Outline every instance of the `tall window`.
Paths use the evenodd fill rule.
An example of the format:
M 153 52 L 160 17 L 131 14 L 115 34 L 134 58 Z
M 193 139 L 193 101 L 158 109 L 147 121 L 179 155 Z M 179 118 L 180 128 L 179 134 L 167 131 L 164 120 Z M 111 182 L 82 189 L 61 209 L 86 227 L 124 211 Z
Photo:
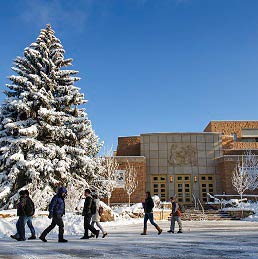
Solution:
M 200 185 L 201 201 L 203 202 L 207 202 L 207 193 L 214 195 L 215 187 L 215 179 L 214 175 L 200 175 Z
M 156 176 L 152 176 L 151 181 L 152 190 L 152 194 L 155 195 L 159 196 L 161 201 L 165 201 L 166 199 L 166 175 L 154 175 Z
M 178 202 L 183 203 L 191 203 L 192 201 L 191 192 L 191 175 L 176 175 L 176 193 Z

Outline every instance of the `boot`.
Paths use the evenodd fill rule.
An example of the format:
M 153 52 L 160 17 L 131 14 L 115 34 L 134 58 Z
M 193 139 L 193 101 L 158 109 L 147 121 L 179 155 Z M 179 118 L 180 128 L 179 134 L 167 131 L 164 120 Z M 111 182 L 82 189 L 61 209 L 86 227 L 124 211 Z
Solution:
M 64 243 L 69 241 L 63 238 L 59 239 L 58 242 Z
M 44 237 L 46 236 L 41 236 L 38 238 L 44 242 L 47 242 L 46 238 Z
M 158 234 L 159 236 L 162 232 L 162 229 L 158 226 L 155 228 L 158 230 Z
M 107 236 L 107 232 L 104 232 L 102 236 L 102 238 L 106 238 L 104 237 Z
M 28 238 L 28 240 L 32 240 L 36 239 L 36 236 L 32 235 L 32 236 Z
M 145 227 L 143 230 L 143 234 L 142 232 L 141 235 L 147 235 L 147 229 Z

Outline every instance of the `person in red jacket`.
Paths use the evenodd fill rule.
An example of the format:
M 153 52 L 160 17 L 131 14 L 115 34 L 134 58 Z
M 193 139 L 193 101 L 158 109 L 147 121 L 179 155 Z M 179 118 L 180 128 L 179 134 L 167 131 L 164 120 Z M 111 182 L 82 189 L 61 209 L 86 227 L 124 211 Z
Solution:
M 170 197 L 170 199 L 172 206 L 172 213 L 170 214 L 171 216 L 171 223 L 170 230 L 166 232 L 173 233 L 174 233 L 175 223 L 176 220 L 179 226 L 179 231 L 176 233 L 183 233 L 182 228 L 181 213 L 179 205 L 175 200 L 174 197 Z

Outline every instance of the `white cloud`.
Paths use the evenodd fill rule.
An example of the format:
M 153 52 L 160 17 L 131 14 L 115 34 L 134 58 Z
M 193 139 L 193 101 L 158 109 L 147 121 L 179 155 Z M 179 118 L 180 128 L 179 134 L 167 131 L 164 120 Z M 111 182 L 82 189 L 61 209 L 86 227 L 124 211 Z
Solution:
M 42 26 L 48 23 L 52 24 L 59 27 L 68 26 L 79 31 L 83 29 L 86 25 L 93 5 L 93 0 L 79 0 L 75 1 L 55 0 L 50 1 L 38 0 L 30 1 L 32 0 L 25 0 L 23 3 L 25 11 L 21 15 L 22 20 L 26 22 L 31 23 L 32 22 Z

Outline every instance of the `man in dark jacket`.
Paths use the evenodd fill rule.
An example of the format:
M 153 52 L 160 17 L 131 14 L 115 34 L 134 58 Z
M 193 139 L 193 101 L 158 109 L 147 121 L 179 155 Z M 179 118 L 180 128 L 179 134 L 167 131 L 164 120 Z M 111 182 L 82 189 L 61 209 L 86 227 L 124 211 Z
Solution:
M 145 202 L 142 203 L 144 210 L 145 214 L 144 219 L 144 228 L 143 233 L 140 234 L 142 235 L 146 235 L 147 233 L 147 221 L 150 220 L 150 223 L 155 226 L 155 227 L 158 231 L 158 235 L 160 235 L 162 233 L 162 229 L 154 222 L 153 215 L 153 211 L 154 203 L 150 194 L 150 192 L 146 192 L 146 197 Z
M 49 214 L 48 218 L 51 219 L 52 217 L 52 221 L 50 226 L 43 231 L 39 238 L 40 239 L 44 242 L 47 242 L 46 237 L 47 233 L 48 234 L 57 224 L 59 228 L 58 242 L 67 242 L 67 240 L 63 238 L 64 230 L 64 224 L 62 218 L 63 215 L 65 215 L 65 203 L 64 199 L 67 194 L 67 190 L 63 187 L 60 187 L 57 193 L 52 199 L 49 206 Z
M 179 231 L 176 233 L 183 233 L 182 230 L 182 229 L 181 212 L 179 206 L 179 205 L 174 198 L 175 197 L 170 197 L 170 199 L 172 206 L 172 213 L 170 214 L 171 216 L 171 223 L 170 230 L 166 232 L 173 233 L 174 233 L 175 223 L 175 221 L 177 221 L 179 226 Z
M 35 207 L 33 202 L 29 196 L 29 191 L 27 190 L 22 190 L 19 192 L 20 198 L 20 200 L 17 207 L 17 216 L 19 216 L 19 218 L 16 224 L 17 232 L 15 235 L 10 236 L 18 241 L 25 241 L 25 228 L 26 222 L 31 232 L 31 237 L 28 238 L 29 240 L 34 239 L 36 239 L 35 230 L 32 224 L 32 216 L 34 215 L 35 211 Z
M 88 189 L 86 189 L 85 192 L 85 199 L 84 206 L 82 214 L 83 217 L 84 215 L 84 229 L 85 231 L 83 237 L 80 238 L 83 239 L 89 239 L 89 235 L 88 230 L 90 230 L 98 239 L 99 234 L 99 230 L 97 230 L 90 224 L 92 216 L 92 210 L 91 212 L 92 202 L 93 200 L 91 196 L 91 191 Z

